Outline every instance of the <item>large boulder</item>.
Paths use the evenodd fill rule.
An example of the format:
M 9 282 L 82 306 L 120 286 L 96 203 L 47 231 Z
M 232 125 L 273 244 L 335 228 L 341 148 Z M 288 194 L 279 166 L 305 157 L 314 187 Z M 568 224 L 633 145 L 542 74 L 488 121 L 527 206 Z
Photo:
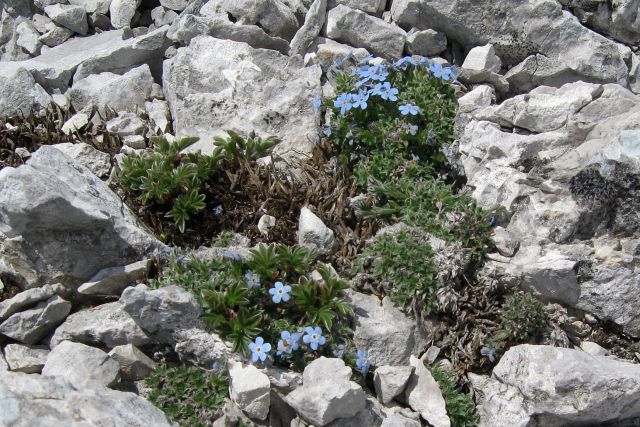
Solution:
M 460 119 L 465 122 L 460 137 L 461 162 L 474 198 L 486 210 L 502 206 L 511 215 L 502 226 L 512 243 L 506 259 L 491 262 L 505 281 L 519 284 L 543 299 L 559 302 L 588 312 L 603 320 L 611 321 L 633 336 L 640 336 L 640 318 L 636 306 L 640 299 L 637 243 L 640 239 L 640 153 L 638 149 L 640 118 L 640 98 L 619 85 L 576 82 L 558 88 L 540 87 L 528 94 L 514 97 L 496 106 L 466 104 Z M 520 133 L 509 129 L 524 129 Z
M 106 31 L 85 37 L 77 37 L 51 49 L 34 58 L 14 63 L 0 63 L 0 76 L 17 67 L 21 67 L 31 72 L 36 83 L 48 90 L 58 89 L 63 92 L 67 90 L 72 80 L 77 81 L 90 75 L 105 72 L 112 72 L 120 75 L 141 64 L 148 64 L 155 75 L 159 76 L 162 65 L 163 55 L 170 42 L 165 37 L 168 27 L 162 27 L 136 38 L 123 39 L 123 30 Z
M 578 18 L 583 23 L 594 30 L 611 36 L 615 39 L 628 44 L 638 44 L 640 41 L 640 24 L 638 13 L 640 6 L 640 0 L 619 0 L 614 2 L 610 2 L 605 0 L 558 0 L 561 4 L 569 8 Z
M 120 365 L 114 360 L 109 357 L 107 353 L 99 349 L 79 343 L 68 341 L 64 341 L 50 352 L 48 356 L 42 372 L 43 376 L 61 377 L 78 388 L 91 387 L 112 386 L 120 380 L 119 373 Z
M 100 387 L 88 388 L 78 388 L 63 379 L 18 373 L 5 373 L 0 376 L 0 424 L 18 427 L 26 427 L 38 425 L 62 425 L 72 427 L 79 427 L 89 425 L 123 425 L 139 427 L 153 426 L 158 427 L 174 427 L 173 423 L 169 421 L 164 413 L 143 398 L 131 393 L 112 390 Z
M 33 109 L 34 112 L 47 107 L 51 104 L 51 99 L 40 85 L 36 83 L 34 78 L 27 68 L 21 67 L 16 63 L 3 63 L 0 67 L 0 109 L 5 116 L 10 116 L 21 115 L 28 116 Z
M 254 131 L 261 136 L 275 136 L 283 140 L 275 149 L 275 153 L 287 156 L 309 156 L 316 136 L 316 116 L 312 108 L 312 98 L 321 93 L 320 79 L 321 71 L 319 66 L 303 67 L 301 57 L 290 58 L 270 50 L 252 48 L 248 44 L 200 35 L 192 40 L 188 47 L 178 49 L 176 56 L 164 62 L 163 88 L 171 109 L 175 132 L 180 136 L 197 136 L 202 139 L 192 147 L 208 154 L 213 150 L 212 138 L 216 136 L 226 136 L 225 128 L 244 134 Z
M 0 324 L 0 334 L 1 334 L 26 344 L 36 344 L 45 337 L 61 323 L 69 313 L 71 309 L 71 303 L 56 295 L 30 309 L 14 314 Z
M 48 282 L 60 282 L 72 285 L 77 285 L 89 279 L 102 268 L 118 265 L 124 265 L 137 260 L 161 245 L 139 222 L 116 194 L 86 168 L 75 163 L 60 151 L 50 146 L 43 146 L 31 156 L 27 164 L 17 168 L 5 168 L 0 171 L 0 231 L 6 238 L 0 242 L 0 253 L 11 268 L 24 278 L 23 287 L 36 287 Z
M 581 351 L 547 346 L 521 345 L 510 348 L 503 356 L 490 377 L 468 374 L 479 401 L 480 427 L 542 425 L 551 427 L 571 425 L 628 425 L 623 420 L 640 418 L 640 366 L 601 356 L 593 356 Z
M 469 0 L 394 0 L 391 9 L 393 20 L 404 28 L 432 29 L 446 33 L 447 37 L 468 48 L 489 43 L 494 46 L 499 57 L 508 65 L 515 65 L 531 56 L 541 54 L 552 64 L 555 71 L 548 79 L 543 79 L 538 83 L 558 86 L 571 81 L 612 82 L 626 85 L 628 78 L 628 69 L 626 61 L 630 59 L 630 50 L 582 26 L 576 17 L 565 11 L 556 0 L 535 0 L 480 2 Z M 555 79 L 556 74 L 563 74 L 562 79 Z
M 255 419 L 264 420 L 267 418 L 271 402 L 270 395 L 271 388 L 269 378 L 252 365 L 243 366 L 242 362 L 235 362 L 231 361 L 229 367 L 229 387 L 231 400 L 250 417 Z

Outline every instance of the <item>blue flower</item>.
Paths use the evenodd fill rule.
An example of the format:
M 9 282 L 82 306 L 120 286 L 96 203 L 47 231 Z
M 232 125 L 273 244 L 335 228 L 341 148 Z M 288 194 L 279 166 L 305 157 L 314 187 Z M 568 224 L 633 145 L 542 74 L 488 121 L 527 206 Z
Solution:
M 489 224 L 492 228 L 497 226 L 497 218 L 495 216 L 491 216 L 488 220 Z
M 429 69 L 434 76 L 434 77 L 438 78 L 442 78 L 445 74 L 445 70 L 443 66 L 440 64 L 436 63 L 429 66 Z
M 282 339 L 278 341 L 277 350 L 277 355 L 281 355 L 284 353 L 290 354 L 293 351 L 298 350 L 299 346 L 299 342 L 300 334 L 296 333 L 291 334 L 290 332 L 286 331 L 281 331 L 281 337 Z
M 366 351 L 362 351 L 358 350 L 357 353 L 356 366 L 357 370 L 361 372 L 365 376 L 369 370 L 371 366 L 371 362 L 368 357 L 368 353 Z
M 408 124 L 408 129 L 407 129 L 409 134 L 414 136 L 417 134 L 418 130 L 418 126 L 416 125 L 410 124 L 409 126 Z
M 368 93 L 370 94 L 368 95 L 381 95 L 381 92 L 383 87 L 383 83 L 382 83 L 378 82 L 380 83 L 375 83 L 373 87 L 369 89 Z
M 221 215 L 223 211 L 223 206 L 220 204 L 211 209 L 212 210 L 213 214 L 217 216 Z
M 222 257 L 235 261 L 241 261 L 242 259 L 241 255 L 236 252 L 225 250 L 222 255 Z
M 353 107 L 351 100 L 353 95 L 349 93 L 343 93 L 339 95 L 339 96 L 334 102 L 334 106 L 338 108 L 340 108 L 340 114 L 343 115 Z
M 255 273 L 249 272 L 247 272 L 244 277 L 245 277 L 247 284 L 249 288 L 259 287 L 260 285 L 260 280 L 259 276 Z
M 384 82 L 380 91 L 380 95 L 382 99 L 387 100 L 393 101 L 397 101 L 397 96 L 399 92 L 397 88 L 392 88 L 389 82 Z
M 342 358 L 344 354 L 345 350 L 345 346 L 344 344 L 340 344 L 334 347 L 332 352 L 334 357 L 337 358 Z
M 454 65 L 454 67 L 448 67 L 444 69 L 444 72 L 442 78 L 446 81 L 455 81 L 457 78 L 457 70 Z
M 402 115 L 406 115 L 410 114 L 412 115 L 416 115 L 420 112 L 420 108 L 418 106 L 411 104 L 404 104 L 398 107 Z
M 324 345 L 326 341 L 325 337 L 322 336 L 322 329 L 319 327 L 306 327 L 305 329 L 306 335 L 303 336 L 303 342 L 309 345 L 312 350 L 317 350 L 319 345 Z
M 495 362 L 495 350 L 491 348 L 486 347 L 482 347 L 480 351 L 481 355 L 489 358 L 490 362 Z
M 260 361 L 264 362 L 267 356 L 267 354 L 271 349 L 271 345 L 268 343 L 264 343 L 264 339 L 261 337 L 257 337 L 254 342 L 249 344 L 248 347 L 252 353 L 251 358 L 252 362 Z
M 283 285 L 283 282 L 278 281 L 274 283 L 274 287 L 268 291 L 272 296 L 272 301 L 275 303 L 279 303 L 282 301 L 288 301 L 290 298 L 289 292 L 292 290 L 291 286 L 287 285 Z
M 402 69 L 406 68 L 406 65 L 409 64 L 413 65 L 417 65 L 420 63 L 419 62 L 415 60 L 410 56 L 406 56 L 401 59 L 393 63 L 393 67 L 398 69 Z
M 367 108 L 367 101 L 369 97 L 369 95 L 364 91 L 360 90 L 357 94 L 352 96 L 353 105 L 352 103 L 353 108 L 359 108 L 363 109 L 363 110 Z
M 356 70 L 356 72 L 361 78 L 365 79 L 369 79 L 383 81 L 387 78 L 389 73 L 387 69 L 382 63 L 378 65 L 370 66 L 366 65 L 361 67 Z
M 322 104 L 322 101 L 320 97 L 320 96 L 315 95 L 312 99 L 312 104 L 314 113 L 318 113 Z
M 326 137 L 330 137 L 332 133 L 331 127 L 327 125 L 326 125 L 322 127 L 322 132 Z

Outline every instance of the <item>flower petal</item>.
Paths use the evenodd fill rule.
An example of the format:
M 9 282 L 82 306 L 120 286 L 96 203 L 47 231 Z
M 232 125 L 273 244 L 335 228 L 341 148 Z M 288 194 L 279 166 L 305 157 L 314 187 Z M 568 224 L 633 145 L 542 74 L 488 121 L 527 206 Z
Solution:
M 263 352 L 267 352 L 271 351 L 271 344 L 267 343 L 266 342 L 263 346 Z
M 260 336 L 255 339 L 255 344 L 260 345 L 262 345 L 264 343 L 264 339 Z

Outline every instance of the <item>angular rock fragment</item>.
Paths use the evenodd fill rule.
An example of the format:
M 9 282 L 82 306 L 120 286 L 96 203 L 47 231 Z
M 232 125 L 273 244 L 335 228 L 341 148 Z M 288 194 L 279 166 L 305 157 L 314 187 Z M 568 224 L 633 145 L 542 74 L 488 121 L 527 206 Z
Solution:
M 48 357 L 42 372 L 43 376 L 62 378 L 78 388 L 99 388 L 114 385 L 119 379 L 119 364 L 111 358 L 102 350 L 79 343 L 64 341 L 52 350 Z
M 45 337 L 58 325 L 64 320 L 71 310 L 71 303 L 63 299 L 56 295 L 38 304 L 33 308 L 14 314 L 5 320 L 0 325 L 0 333 L 6 336 L 26 344 L 36 344 Z

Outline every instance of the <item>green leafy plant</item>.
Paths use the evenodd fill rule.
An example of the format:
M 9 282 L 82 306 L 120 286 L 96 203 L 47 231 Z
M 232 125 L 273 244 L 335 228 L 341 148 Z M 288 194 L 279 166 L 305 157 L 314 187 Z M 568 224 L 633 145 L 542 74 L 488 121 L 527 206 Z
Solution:
M 301 366 L 307 361 L 321 355 L 329 355 L 332 343 L 349 341 L 352 333 L 349 323 L 353 310 L 346 300 L 344 291 L 348 288 L 348 284 L 335 276 L 329 267 L 321 263 L 315 263 L 313 253 L 305 248 L 274 244 L 261 245 L 251 251 L 245 260 L 236 254 L 228 253 L 225 258 L 211 261 L 203 261 L 190 257 L 172 257 L 155 284 L 176 284 L 197 294 L 204 310 L 204 318 L 216 332 L 233 343 L 233 351 L 248 354 L 250 344 L 258 336 L 275 346 L 284 331 L 301 336 L 307 327 L 321 327 L 326 342 L 313 351 L 285 352 L 279 360 L 287 366 Z M 315 268 L 319 274 L 318 281 L 302 274 L 308 273 Z
M 250 161 L 264 155 L 279 141 L 275 137 L 263 140 L 252 133 L 246 139 L 228 130 L 229 138 L 215 138 L 216 147 L 212 154 L 206 156 L 199 153 L 181 153 L 199 139 L 194 137 L 182 138 L 171 143 L 164 137 L 152 137 L 153 146 L 151 150 L 126 156 L 123 160 L 120 182 L 124 189 L 132 192 L 144 204 L 154 203 L 161 208 L 167 207 L 166 217 L 173 219 L 182 234 L 185 230 L 188 222 L 206 207 L 204 190 L 207 183 L 217 168 L 222 167 L 227 163 L 240 159 Z
M 453 372 L 444 368 L 439 362 L 430 368 L 431 374 L 438 383 L 444 399 L 448 416 L 451 422 L 452 427 L 472 427 L 477 425 L 479 418 L 476 412 L 474 403 L 470 396 L 460 391 L 457 382 L 456 374 Z
M 540 334 L 546 325 L 546 317 L 543 305 L 530 294 L 525 292 L 518 292 L 507 297 L 501 308 L 501 322 L 502 328 L 488 341 L 488 345 L 495 350 L 502 350 L 513 344 L 526 342 L 530 339 Z
M 157 365 L 155 372 L 145 380 L 145 386 L 152 389 L 148 397 L 149 401 L 164 411 L 171 420 L 184 427 L 204 427 L 212 425 L 213 421 L 223 415 L 221 410 L 228 395 L 228 380 L 227 376 L 213 374 L 203 369 L 195 367 L 181 366 L 171 367 L 165 364 Z

